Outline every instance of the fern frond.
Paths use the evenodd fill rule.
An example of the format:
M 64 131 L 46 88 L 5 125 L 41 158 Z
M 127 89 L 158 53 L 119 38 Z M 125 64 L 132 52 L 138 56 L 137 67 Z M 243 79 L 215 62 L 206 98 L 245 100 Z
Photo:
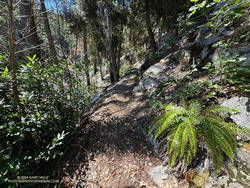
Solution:
M 236 140 L 234 136 L 235 133 L 237 133 L 235 127 L 234 129 L 235 125 L 235 124 L 230 122 L 226 122 L 220 119 L 219 120 L 216 118 L 207 116 L 205 121 L 207 121 L 211 126 L 215 125 L 213 126 L 221 127 L 223 129 L 222 133 L 226 132 L 226 135 L 225 135 L 229 142 L 234 143 L 236 142 Z
M 152 133 L 157 127 L 163 124 L 168 117 L 169 116 L 173 113 L 172 112 L 175 108 L 175 106 L 171 104 L 170 104 L 165 107 L 165 111 L 163 115 L 159 117 L 154 120 L 151 127 L 148 132 L 148 135 Z
M 165 112 L 165 115 L 161 116 L 157 118 L 155 118 L 155 119 L 152 124 L 152 125 L 149 130 L 148 133 L 148 135 L 152 133 L 154 129 L 155 129 L 159 126 L 162 125 L 165 120 L 168 116 Z
M 175 108 L 174 110 L 170 111 L 165 114 L 166 118 L 163 123 L 159 126 L 155 134 L 154 133 L 154 138 L 156 139 L 162 134 L 166 132 L 169 127 L 170 127 L 172 123 L 173 124 L 176 119 L 176 117 L 181 115 L 185 114 L 185 110 L 182 108 Z
M 172 104 L 170 104 L 165 107 L 165 112 L 170 111 L 175 109 L 175 106 Z
M 189 138 L 191 149 L 190 147 L 192 154 L 195 154 L 197 150 L 197 140 L 196 129 L 193 123 L 190 122 L 190 120 L 188 121 L 189 131 L 190 129 L 189 134 Z M 195 120 L 197 119 L 195 118 L 194 118 Z
M 227 107 L 216 105 L 214 105 L 209 107 L 204 111 L 206 115 L 207 114 L 211 114 L 215 115 L 215 114 L 219 115 L 223 117 L 225 117 L 229 114 L 235 114 L 239 112 L 238 110 L 229 108 Z
M 222 152 L 220 151 L 222 150 L 217 149 L 215 144 L 214 144 L 212 140 L 210 140 L 211 138 L 206 141 L 205 142 L 205 143 L 210 151 L 210 153 L 212 157 L 213 164 L 217 174 L 219 174 L 221 171 L 222 166 L 223 168 L 224 162 L 224 157 Z
M 202 124 L 201 123 L 200 129 L 203 141 L 205 143 L 209 150 L 212 157 L 214 168 L 215 168 L 217 173 L 219 174 L 222 166 L 223 166 L 224 162 L 224 158 L 223 154 L 217 145 L 218 144 L 214 142 L 213 133 L 213 132 L 210 127 L 206 126 L 205 126 Z
M 181 143 L 182 141 L 180 151 L 180 158 L 182 158 L 187 148 L 187 146 L 189 135 L 189 131 L 188 126 L 186 126 L 183 132 L 182 138 Z
M 191 114 L 196 116 L 196 115 L 200 114 L 201 110 L 201 106 L 199 102 L 197 100 L 194 100 L 190 101 L 190 102 L 188 110 L 190 115 L 191 115 Z
M 210 126 L 210 128 L 213 134 L 211 135 L 214 137 L 214 141 L 227 156 L 232 160 L 235 158 L 236 148 L 236 140 L 234 136 L 235 135 L 232 135 L 230 131 L 219 122 L 216 120 L 212 118 L 206 117 L 205 120 L 207 122 L 203 123 L 208 126 Z
M 171 154 L 170 163 L 170 167 L 173 167 L 176 162 L 176 159 L 179 158 L 181 150 L 181 146 L 182 144 L 181 139 L 183 132 L 183 131 L 185 128 L 185 123 L 183 122 L 179 124 L 178 127 L 173 135 L 174 135 L 172 140 L 171 141 L 169 152 L 170 156 Z
M 186 125 L 185 129 L 184 130 L 182 136 L 181 143 L 180 158 L 179 156 L 180 160 L 182 158 L 184 154 L 186 149 L 188 149 L 191 153 L 193 157 L 196 154 L 197 150 L 197 142 L 196 129 L 193 123 L 192 119 L 186 118 L 184 122 Z
M 199 141 L 203 141 L 206 145 L 212 157 L 216 172 L 219 173 L 224 163 L 225 156 L 231 160 L 234 160 L 236 155 L 236 149 L 237 145 L 235 135 L 239 133 L 246 135 L 250 137 L 250 131 L 244 127 L 236 125 L 236 124 L 224 121 L 223 116 L 225 116 L 229 113 L 236 113 L 237 111 L 230 109 L 226 107 L 216 106 L 209 107 L 202 110 L 202 106 L 196 101 L 192 101 L 188 104 L 183 100 L 182 103 L 185 107 L 169 105 L 165 107 L 165 113 L 155 121 L 150 131 L 157 129 L 153 137 L 156 139 L 161 135 L 165 133 L 169 141 L 168 146 L 168 150 L 170 165 L 171 168 L 176 164 L 177 160 L 184 160 L 186 166 L 189 165 L 196 154 Z
M 239 134 L 247 136 L 250 138 L 250 129 L 247 128 L 243 126 L 240 126 L 236 124 L 234 124 L 234 128 L 237 134 Z
M 186 155 L 184 162 L 187 167 L 191 162 L 193 158 L 193 156 L 191 152 L 189 151 L 191 150 L 187 150 Z

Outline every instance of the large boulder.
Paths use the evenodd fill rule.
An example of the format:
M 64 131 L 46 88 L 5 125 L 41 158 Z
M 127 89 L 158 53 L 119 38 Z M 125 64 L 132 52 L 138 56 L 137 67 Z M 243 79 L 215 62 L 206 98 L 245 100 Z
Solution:
M 135 96 L 139 96 L 145 94 L 149 95 L 149 96 L 155 91 L 158 86 L 159 86 L 160 82 L 153 78 L 149 76 L 144 76 L 139 82 L 139 84 L 133 89 L 133 93 Z
M 234 114 L 230 116 L 233 121 L 238 125 L 248 129 L 250 130 L 250 98 L 246 97 L 233 97 L 223 102 L 222 105 L 223 106 L 231 108 L 236 109 L 240 112 L 236 114 Z

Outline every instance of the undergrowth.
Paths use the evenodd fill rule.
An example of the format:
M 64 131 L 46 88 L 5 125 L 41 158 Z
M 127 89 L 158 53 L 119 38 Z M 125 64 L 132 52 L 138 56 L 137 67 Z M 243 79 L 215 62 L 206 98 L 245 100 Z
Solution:
M 6 182 L 10 179 L 16 178 L 19 175 L 32 175 L 32 167 L 37 166 L 42 162 L 50 160 L 62 154 L 62 147 L 65 142 L 70 136 L 78 120 L 80 114 L 83 110 L 88 108 L 88 102 L 97 90 L 84 86 L 81 79 L 74 71 L 74 66 L 72 71 L 67 71 L 67 62 L 61 62 L 58 66 L 46 61 L 39 61 L 35 57 L 28 57 L 29 61 L 19 63 L 18 71 L 18 88 L 20 92 L 20 104 L 15 106 L 12 99 L 11 74 L 6 58 L 3 54 L 0 58 L 1 81 L 0 94 L 4 96 L 0 101 L 0 167 L 0 183 Z
M 151 128 L 150 127 L 149 134 L 153 133 L 155 139 L 160 139 L 167 138 L 167 152 L 169 159 L 169 163 L 170 167 L 175 166 L 178 161 L 183 161 L 187 168 L 195 158 L 197 154 L 198 145 L 205 144 L 213 160 L 214 167 L 217 173 L 220 173 L 226 158 L 228 158 L 232 161 L 234 161 L 236 156 L 236 147 L 237 145 L 235 135 L 238 134 L 243 134 L 250 137 L 250 130 L 230 122 L 224 120 L 228 113 L 236 113 L 238 111 L 219 106 L 213 106 L 207 107 L 196 101 L 186 102 L 183 100 L 179 106 L 170 104 L 165 106 L 163 115 L 162 115 L 155 119 Z

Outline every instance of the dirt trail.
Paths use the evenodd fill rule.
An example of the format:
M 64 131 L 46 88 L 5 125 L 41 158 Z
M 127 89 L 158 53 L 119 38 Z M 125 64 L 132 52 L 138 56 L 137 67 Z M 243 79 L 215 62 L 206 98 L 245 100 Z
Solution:
M 156 187 L 151 181 L 147 174 L 148 169 L 153 166 L 157 165 L 161 162 L 157 158 L 142 132 L 142 127 L 149 124 L 153 119 L 152 115 L 148 113 L 149 107 L 147 103 L 141 98 L 137 98 L 132 95 L 132 91 L 138 79 L 138 73 L 134 72 L 124 77 L 112 90 L 111 96 L 106 98 L 100 106 L 90 118 L 88 124 L 90 129 L 88 132 L 88 147 L 86 150 L 88 154 L 89 158 L 85 179 L 84 187 L 112 187 L 116 188 L 135 187 Z

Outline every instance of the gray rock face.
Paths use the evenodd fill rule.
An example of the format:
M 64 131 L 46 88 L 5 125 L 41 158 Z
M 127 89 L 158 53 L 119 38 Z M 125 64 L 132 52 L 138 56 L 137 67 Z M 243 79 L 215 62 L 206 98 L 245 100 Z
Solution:
M 161 80 L 160 79 L 164 73 L 167 68 L 167 65 L 169 61 L 169 59 L 168 58 L 164 59 L 166 58 L 162 59 L 157 63 L 153 65 L 144 72 L 145 77 L 146 76 L 151 76 L 149 77 L 153 78 L 157 80 Z
M 140 81 L 139 86 L 145 90 L 151 90 L 155 88 L 159 85 L 159 82 L 156 81 L 150 77 L 146 77 L 144 78 Z
M 140 81 L 138 85 L 133 89 L 133 94 L 136 96 L 144 95 L 142 94 L 145 93 L 151 95 L 153 93 L 160 83 L 160 82 L 157 81 L 149 76 L 144 76 Z
M 205 39 L 201 42 L 201 46 L 206 47 L 211 45 L 215 43 L 220 40 L 220 37 L 208 37 L 210 38 Z
M 237 156 L 240 161 L 243 162 L 244 166 L 248 168 L 250 172 L 250 153 L 249 153 L 245 151 L 241 148 L 239 148 L 238 151 Z
M 157 63 L 153 65 L 144 72 L 143 77 L 139 82 L 139 84 L 134 88 L 133 93 L 136 96 L 140 96 L 144 94 L 146 94 L 149 96 L 152 94 L 159 85 L 160 83 L 168 81 L 168 77 L 164 75 L 165 70 L 167 69 L 167 65 L 169 61 L 169 58 L 163 58 Z
M 163 72 L 166 68 L 166 67 L 161 64 L 158 63 L 154 65 L 149 68 L 145 73 L 146 74 L 150 75 L 155 76 Z
M 250 47 L 248 46 L 242 46 L 244 47 L 233 48 L 232 50 L 241 54 L 243 54 L 250 53 Z
M 148 173 L 149 176 L 158 187 L 162 187 L 165 179 L 166 179 L 168 175 L 167 172 L 167 167 L 160 165 L 161 166 L 157 166 L 150 169 Z
M 250 67 L 250 53 L 246 54 L 245 54 L 241 57 L 245 58 L 245 59 L 242 64 L 244 65 L 242 66 L 245 66 Z
M 240 112 L 237 114 L 235 114 L 230 116 L 233 121 L 238 125 L 246 128 L 250 130 L 250 98 L 246 97 L 232 97 L 232 98 L 223 102 L 222 105 L 223 106 L 235 109 L 236 109 Z

